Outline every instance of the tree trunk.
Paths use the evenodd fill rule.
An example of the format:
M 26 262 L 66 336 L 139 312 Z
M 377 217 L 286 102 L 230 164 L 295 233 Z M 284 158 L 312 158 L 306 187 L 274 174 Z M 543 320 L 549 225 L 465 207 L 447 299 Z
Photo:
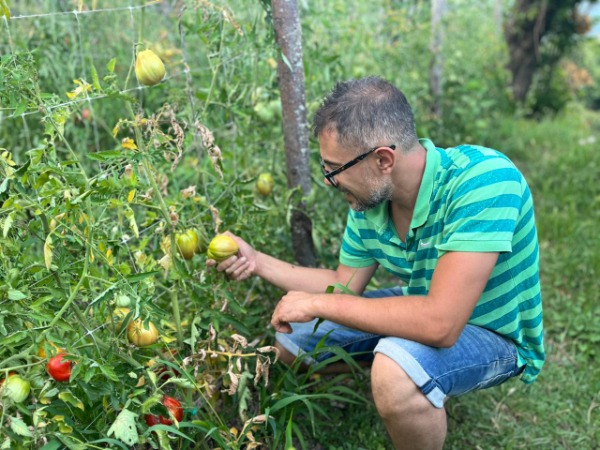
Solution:
M 283 56 L 279 58 L 277 71 L 282 107 L 282 114 L 288 185 L 289 189 L 298 189 L 298 195 L 291 196 L 292 206 L 291 226 L 292 242 L 296 261 L 303 266 L 315 266 L 316 261 L 312 235 L 312 222 L 306 211 L 305 199 L 309 196 L 311 189 L 308 142 L 309 142 L 305 96 L 305 88 L 301 36 L 301 28 L 297 0 L 272 0 L 271 4 L 276 40 Z
M 561 9 L 574 8 L 578 1 L 568 0 L 562 3 L 551 0 L 517 0 L 513 8 L 510 20 L 505 25 L 505 36 L 509 50 L 509 59 L 508 68 L 512 74 L 512 87 L 514 99 L 519 103 L 524 103 L 530 88 L 540 60 L 540 46 L 542 39 L 552 26 L 553 21 Z
M 442 114 L 443 76 L 443 57 L 441 52 L 443 40 L 443 28 L 442 21 L 446 6 L 446 0 L 433 0 L 431 6 L 431 32 L 430 51 L 432 55 L 429 74 L 429 84 L 432 101 L 430 109 L 433 116 L 438 119 L 442 119 Z

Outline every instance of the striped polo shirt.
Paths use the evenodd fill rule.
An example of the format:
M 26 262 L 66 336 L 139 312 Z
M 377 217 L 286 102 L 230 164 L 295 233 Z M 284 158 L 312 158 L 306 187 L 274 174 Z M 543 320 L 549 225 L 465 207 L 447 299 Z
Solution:
M 388 202 L 363 212 L 350 211 L 340 253 L 340 263 L 350 267 L 366 267 L 377 263 L 401 280 L 404 295 L 427 295 L 437 261 L 444 253 L 452 251 L 485 252 L 499 252 L 499 258 L 488 282 L 468 322 L 491 330 L 515 342 L 518 352 L 520 365 L 526 365 L 521 378 L 526 383 L 533 382 L 543 366 L 545 355 L 543 344 L 542 304 L 539 277 L 539 252 L 531 192 L 522 174 L 508 158 L 496 150 L 472 145 L 466 145 L 445 149 L 435 147 L 431 140 L 421 139 L 420 143 L 427 151 L 426 166 L 410 226 L 405 243 L 400 239 L 388 213 Z

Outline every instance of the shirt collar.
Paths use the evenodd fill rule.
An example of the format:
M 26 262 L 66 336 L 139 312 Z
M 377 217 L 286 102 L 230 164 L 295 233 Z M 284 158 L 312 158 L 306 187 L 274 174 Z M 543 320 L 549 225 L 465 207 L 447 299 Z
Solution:
M 421 183 L 411 222 L 411 229 L 417 228 L 425 223 L 430 209 L 430 201 L 434 185 L 435 177 L 440 165 L 440 155 L 432 141 L 428 139 L 419 139 L 419 143 L 427 150 L 426 160 L 426 164 Z
M 440 164 L 440 155 L 432 141 L 428 139 L 419 139 L 419 143 L 426 149 L 426 164 L 418 194 L 411 222 L 411 229 L 417 228 L 425 223 L 429 212 L 431 195 L 433 191 L 434 180 Z M 389 218 L 389 202 L 384 202 L 376 207 L 359 214 L 364 214 L 365 219 L 373 223 L 376 228 L 381 232 L 387 227 Z

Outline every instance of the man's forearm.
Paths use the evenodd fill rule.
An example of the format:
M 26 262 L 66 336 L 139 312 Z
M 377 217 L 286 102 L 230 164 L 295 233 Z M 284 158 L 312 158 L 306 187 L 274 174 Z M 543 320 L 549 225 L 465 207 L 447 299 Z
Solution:
M 286 291 L 291 291 L 295 290 L 314 293 L 324 293 L 328 286 L 341 282 L 336 271 L 328 269 L 304 267 L 285 262 L 264 253 L 258 251 L 257 258 L 255 275 L 259 276 L 274 285 Z

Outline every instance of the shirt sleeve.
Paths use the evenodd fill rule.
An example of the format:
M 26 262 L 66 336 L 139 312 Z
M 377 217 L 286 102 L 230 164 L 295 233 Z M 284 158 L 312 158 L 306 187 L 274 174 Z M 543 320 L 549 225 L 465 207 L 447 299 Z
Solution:
M 350 267 L 357 268 L 367 267 L 376 263 L 375 259 L 368 251 L 364 245 L 360 234 L 359 221 L 350 209 L 348 215 L 345 232 L 342 240 L 342 244 L 340 252 L 340 263 Z
M 439 252 L 456 251 L 495 252 L 512 252 L 512 242 L 523 201 L 523 177 L 514 165 L 508 161 L 500 158 L 494 158 L 481 163 L 457 177 L 456 182 L 449 192 L 448 207 L 446 213 L 442 243 L 436 246 Z

